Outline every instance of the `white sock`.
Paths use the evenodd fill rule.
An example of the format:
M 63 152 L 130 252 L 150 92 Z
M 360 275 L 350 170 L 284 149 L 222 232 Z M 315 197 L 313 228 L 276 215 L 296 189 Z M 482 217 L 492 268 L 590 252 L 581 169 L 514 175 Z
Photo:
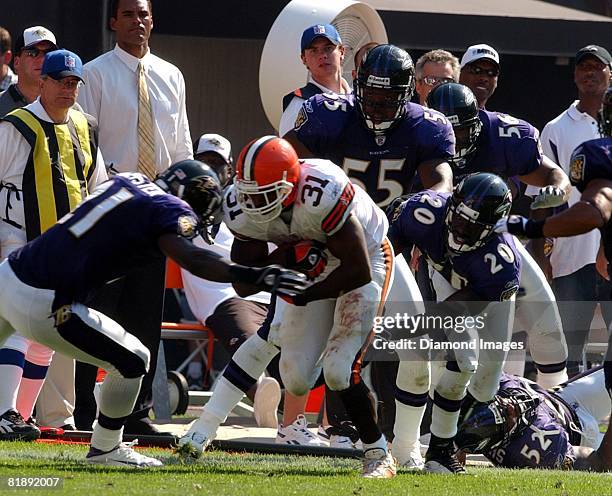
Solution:
M 99 425 L 96 420 L 93 425 L 93 431 L 91 441 L 91 447 L 98 449 L 104 452 L 110 451 L 122 442 L 123 428 L 117 430 L 113 430 L 107 429 Z
M 203 408 L 202 418 L 205 412 L 214 418 L 218 422 L 215 431 L 217 426 L 226 420 L 228 415 L 238 403 L 245 396 L 244 392 L 235 386 L 223 376 L 218 380 L 213 393 L 210 399 Z
M 420 428 L 426 406 L 417 407 L 406 405 L 396 400 L 396 415 L 394 427 L 394 432 L 395 436 L 393 441 L 394 451 L 399 448 L 404 447 L 411 447 L 420 439 Z
M 108 417 L 113 418 L 119 418 L 127 416 L 132 412 L 141 386 L 142 377 L 134 378 L 125 378 L 115 373 L 108 373 L 105 378 L 100 388 L 100 393 L 98 405 L 99 411 Z
M 453 412 L 449 412 L 441 408 L 434 404 L 432 414 L 431 433 L 438 437 L 447 439 L 455 436 L 457 432 L 457 426 L 459 414 L 459 411 Z
M 370 449 L 381 449 L 385 450 L 386 453 L 387 451 L 387 443 L 386 439 L 384 435 L 380 435 L 382 436 L 375 442 L 370 444 L 363 443 L 363 450 L 364 452 Z
M 565 368 L 562 370 L 557 372 L 549 373 L 545 373 L 541 371 L 538 371 L 537 376 L 537 384 L 543 388 L 548 389 L 563 383 L 568 380 L 567 369 Z
M 0 415 L 10 409 L 16 409 L 17 397 L 23 372 L 23 368 L 14 365 L 0 364 Z

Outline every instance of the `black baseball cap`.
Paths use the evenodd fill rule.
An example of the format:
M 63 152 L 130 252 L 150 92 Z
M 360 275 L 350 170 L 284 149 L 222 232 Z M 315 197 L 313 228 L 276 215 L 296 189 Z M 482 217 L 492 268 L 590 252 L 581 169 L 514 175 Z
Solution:
M 585 57 L 590 56 L 595 57 L 605 64 L 612 66 L 612 57 L 608 51 L 604 48 L 600 46 L 596 45 L 589 45 L 582 48 L 576 53 L 575 60 L 576 64 L 580 63 Z

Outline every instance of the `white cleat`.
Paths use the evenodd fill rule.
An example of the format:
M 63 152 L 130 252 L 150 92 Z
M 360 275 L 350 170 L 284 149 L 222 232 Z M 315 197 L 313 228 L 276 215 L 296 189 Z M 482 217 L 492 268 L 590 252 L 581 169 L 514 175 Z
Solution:
M 179 439 L 178 446 L 175 451 L 182 459 L 198 459 L 210 444 L 215 436 L 208 436 L 203 432 L 197 430 L 192 427 L 186 434 Z
M 146 468 L 163 466 L 163 463 L 159 460 L 136 452 L 133 448 L 137 443 L 137 439 L 129 443 L 121 443 L 115 448 L 107 452 L 100 451 L 92 446 L 86 458 L 87 463 L 111 466 L 120 466 L 136 468 Z
M 393 478 L 396 474 L 396 461 L 389 451 L 379 448 L 372 448 L 365 451 L 364 455 L 363 464 L 362 477 L 367 478 L 375 478 L 386 479 Z
M 277 429 L 278 425 L 277 409 L 281 398 L 281 391 L 279 383 L 273 377 L 263 377 L 258 383 L 253 402 L 254 412 L 254 416 L 258 426 Z
M 414 445 L 401 446 L 394 443 L 392 451 L 397 460 L 399 466 L 400 466 L 408 471 L 422 471 L 424 468 L 424 461 L 420 447 L 420 443 L 418 440 Z
M 304 446 L 320 447 L 327 446 L 322 440 L 311 432 L 308 428 L 308 424 L 304 415 L 300 414 L 293 423 L 285 427 L 281 423 L 279 425 L 275 442 L 279 444 L 299 445 Z

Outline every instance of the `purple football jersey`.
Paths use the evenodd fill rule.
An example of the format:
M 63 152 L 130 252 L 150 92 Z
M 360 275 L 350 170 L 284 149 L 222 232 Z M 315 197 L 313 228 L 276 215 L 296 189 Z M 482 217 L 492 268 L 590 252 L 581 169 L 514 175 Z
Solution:
M 478 172 L 490 172 L 500 176 L 505 179 L 516 176 L 529 174 L 539 167 L 542 161 L 542 150 L 539 141 L 539 131 L 527 122 L 502 113 L 479 110 L 479 117 L 482 123 L 482 129 L 478 139 L 476 152 L 464 162 L 453 168 L 456 183 L 465 175 Z
M 490 451 L 486 456 L 494 465 L 510 468 L 541 468 L 558 469 L 563 468 L 566 458 L 573 462 L 575 458 L 572 441 L 576 442 L 576 426 L 569 406 L 564 403 L 556 396 L 544 390 L 535 383 L 524 378 L 503 373 L 500 383 L 500 391 L 508 388 L 528 390 L 531 394 L 535 393 L 542 399 L 537 408 L 537 415 L 534 421 L 520 432 L 512 437 L 509 443 Z
M 453 157 L 455 140 L 451 125 L 441 113 L 412 103 L 407 104 L 405 117 L 384 135 L 377 135 L 365 127 L 362 116 L 357 108 L 354 95 L 340 95 L 323 94 L 316 95 L 305 101 L 296 121 L 295 130 L 298 138 L 316 157 L 328 159 L 342 167 L 349 177 L 362 186 L 379 206 L 385 206 L 397 197 L 409 192 L 418 166 L 424 162 L 436 159 L 447 160 Z
M 43 234 L 9 256 L 9 263 L 19 279 L 28 285 L 43 289 L 52 289 L 67 300 L 83 301 L 90 291 L 109 281 L 125 275 L 130 269 L 151 263 L 152 259 L 164 257 L 157 243 L 159 236 L 171 232 L 189 238 L 197 233 L 197 217 L 188 204 L 176 197 L 165 193 L 142 175 L 137 173 L 118 174 L 100 186 L 72 212 Z
M 405 246 L 415 245 L 425 255 L 432 266 L 454 286 L 460 281 L 463 287 L 469 286 L 483 301 L 504 301 L 518 289 L 521 259 L 512 237 L 506 233 L 491 236 L 484 245 L 472 251 L 450 256 L 447 249 L 445 218 L 451 194 L 426 190 L 412 196 L 404 203 L 390 225 L 389 238 Z

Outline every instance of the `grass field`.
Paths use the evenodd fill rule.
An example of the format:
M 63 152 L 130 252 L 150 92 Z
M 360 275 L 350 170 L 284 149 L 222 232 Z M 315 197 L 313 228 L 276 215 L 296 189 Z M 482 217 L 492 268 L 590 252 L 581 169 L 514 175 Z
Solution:
M 606 496 L 612 494 L 612 475 L 549 471 L 518 471 L 468 467 L 469 475 L 461 477 L 400 473 L 393 480 L 364 480 L 358 476 L 360 460 L 275 455 L 231 454 L 218 451 L 207 452 L 199 462 L 187 465 L 183 464 L 168 450 L 145 449 L 145 453 L 162 459 L 166 466 L 158 469 L 134 470 L 110 467 L 92 467 L 83 462 L 87 447 L 76 445 L 52 445 L 33 443 L 14 443 L 2 442 L 0 446 L 0 494 L 21 494 L 27 489 L 5 490 L 8 476 L 42 477 L 47 476 L 63 477 L 63 490 L 28 489 L 28 493 L 42 494 L 115 495 L 157 494 L 170 495 L 220 495 L 255 496 L 270 495 L 287 496 L 295 494 L 301 496 L 364 495 L 450 495 L 454 496 L 507 495 Z

